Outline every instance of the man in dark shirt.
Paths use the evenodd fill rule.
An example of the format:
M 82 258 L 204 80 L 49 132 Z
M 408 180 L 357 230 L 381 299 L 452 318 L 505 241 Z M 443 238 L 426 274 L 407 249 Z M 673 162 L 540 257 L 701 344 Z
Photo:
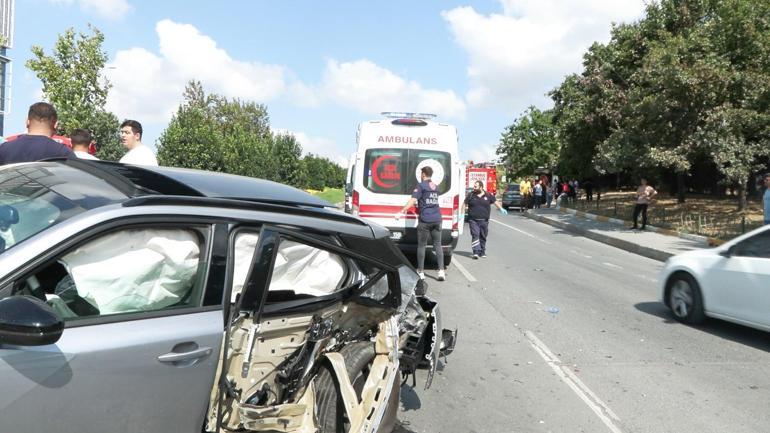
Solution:
M 482 181 L 476 181 L 472 192 L 470 192 L 466 198 L 461 215 L 465 215 L 464 208 L 468 206 L 469 224 L 472 240 L 471 245 L 473 253 L 473 259 L 477 259 L 480 257 L 486 257 L 486 241 L 488 233 L 488 224 L 490 216 L 490 206 L 495 204 L 502 214 L 507 214 L 507 210 L 504 209 L 496 199 L 495 196 L 484 190 Z
M 27 134 L 21 135 L 11 141 L 7 141 L 0 146 L 0 165 L 23 162 L 30 162 L 53 157 L 73 157 L 73 153 L 66 145 L 57 142 L 51 138 L 57 128 L 57 113 L 52 105 L 44 102 L 39 102 L 30 106 L 26 122 Z
M 433 171 L 431 167 L 426 166 L 421 169 L 421 181 L 413 191 L 412 196 L 404 207 L 394 216 L 397 220 L 416 204 L 418 205 L 419 219 L 417 228 L 418 238 L 417 258 L 418 262 L 418 271 L 420 278 L 424 280 L 424 267 L 425 253 L 428 236 L 432 238 L 434 249 L 437 256 L 438 270 L 437 280 L 442 281 L 446 280 L 443 251 L 441 244 L 441 231 L 442 219 L 440 211 L 438 186 L 431 181 Z

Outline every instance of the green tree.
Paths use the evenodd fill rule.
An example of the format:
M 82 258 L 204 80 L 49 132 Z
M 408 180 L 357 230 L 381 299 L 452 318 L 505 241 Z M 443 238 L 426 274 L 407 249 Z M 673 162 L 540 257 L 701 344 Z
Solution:
M 550 94 L 555 103 L 553 111 L 559 135 L 563 143 L 558 165 L 569 172 L 582 172 L 594 168 L 602 173 L 634 172 L 640 170 L 676 173 L 680 201 L 684 200 L 685 180 L 696 161 L 706 161 L 719 169 L 725 181 L 744 191 L 749 177 L 767 163 L 761 146 L 770 100 L 770 20 L 770 3 L 747 0 L 663 0 L 649 3 L 644 18 L 637 22 L 613 27 L 610 43 L 593 45 L 584 56 L 584 71 L 569 77 Z
M 273 137 L 269 127 L 269 120 L 266 109 L 263 105 L 206 93 L 199 82 L 191 81 L 183 92 L 184 100 L 158 141 L 158 159 L 161 164 L 166 165 L 215 171 L 262 178 L 282 182 L 273 152 Z
M 509 168 L 509 175 L 516 177 L 532 175 L 538 167 L 552 168 L 557 160 L 560 149 L 560 145 L 557 135 L 557 128 L 553 121 L 553 114 L 549 111 L 541 111 L 531 106 L 504 131 L 496 153 L 502 156 L 505 166 Z
M 303 159 L 304 164 L 308 173 L 307 188 L 317 190 L 322 190 L 326 187 L 335 188 L 340 188 L 344 185 L 345 177 L 345 169 L 327 158 L 318 156 L 311 154 L 307 154 Z
M 289 134 L 274 134 L 272 141 L 272 154 L 277 166 L 277 177 L 283 182 L 296 187 L 303 188 L 307 182 L 307 174 L 305 166 L 302 163 L 302 147 L 293 135 Z
M 33 71 L 43 83 L 43 96 L 56 107 L 59 117 L 59 134 L 69 135 L 74 128 L 81 128 L 91 130 L 99 148 L 99 156 L 104 159 L 117 159 L 126 152 L 120 144 L 118 133 L 119 123 L 115 115 L 105 110 L 105 105 L 111 84 L 101 74 L 108 57 L 102 47 L 104 36 L 96 27 L 88 26 L 92 34 L 77 33 L 71 28 L 60 34 L 50 56 L 39 46 L 33 46 L 31 50 L 34 57 L 26 62 L 26 67 Z

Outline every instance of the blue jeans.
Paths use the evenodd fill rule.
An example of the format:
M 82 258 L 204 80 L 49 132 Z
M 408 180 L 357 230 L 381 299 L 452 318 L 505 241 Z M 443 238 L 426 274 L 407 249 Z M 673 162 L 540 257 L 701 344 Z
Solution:
M 471 244 L 473 253 L 477 255 L 484 255 L 488 230 L 488 220 L 478 220 L 470 219 L 469 223 L 472 240 Z

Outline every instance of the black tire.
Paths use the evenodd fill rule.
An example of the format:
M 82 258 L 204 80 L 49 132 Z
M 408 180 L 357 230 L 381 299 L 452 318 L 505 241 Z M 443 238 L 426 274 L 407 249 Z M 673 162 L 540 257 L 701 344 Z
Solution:
M 447 268 L 451 264 L 453 253 L 449 252 L 449 253 L 444 252 L 444 267 Z
M 693 277 L 687 273 L 681 272 L 673 275 L 669 280 L 667 287 L 667 304 L 671 310 L 676 320 L 684 323 L 695 324 L 702 323 L 705 319 L 702 296 L 699 286 Z
M 347 432 L 349 428 L 349 422 L 339 394 L 336 378 L 329 365 L 324 365 L 320 369 L 315 382 L 316 411 L 320 433 L 338 433 Z M 344 357 L 347 372 L 359 399 L 361 394 L 372 363 L 375 357 L 374 342 L 363 341 L 352 343 L 342 348 L 339 353 Z

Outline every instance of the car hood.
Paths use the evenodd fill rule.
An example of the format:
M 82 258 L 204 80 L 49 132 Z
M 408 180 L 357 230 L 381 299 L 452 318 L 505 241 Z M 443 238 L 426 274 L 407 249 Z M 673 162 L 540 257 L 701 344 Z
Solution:
M 678 269 L 689 269 L 691 270 L 707 268 L 717 261 L 724 259 L 718 254 L 724 249 L 719 247 L 717 248 L 711 248 L 692 250 L 673 256 L 667 260 L 664 267 L 661 271 L 664 276 Z

